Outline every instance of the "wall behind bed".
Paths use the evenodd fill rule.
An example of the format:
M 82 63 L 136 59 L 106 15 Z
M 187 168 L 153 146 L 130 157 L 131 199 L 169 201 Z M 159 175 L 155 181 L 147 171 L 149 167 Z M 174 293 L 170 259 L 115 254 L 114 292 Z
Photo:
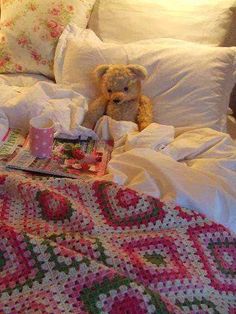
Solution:
M 232 92 L 230 102 L 230 108 L 232 109 L 234 117 L 236 118 L 236 84 Z

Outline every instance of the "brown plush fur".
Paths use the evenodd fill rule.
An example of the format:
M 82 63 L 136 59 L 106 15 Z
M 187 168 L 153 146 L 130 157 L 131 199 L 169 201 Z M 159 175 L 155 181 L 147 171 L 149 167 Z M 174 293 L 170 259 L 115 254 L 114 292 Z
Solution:
M 99 82 L 101 92 L 101 96 L 96 99 L 89 105 L 89 109 L 85 116 L 83 126 L 90 128 L 93 128 L 98 119 L 105 114 L 111 117 L 112 119 L 120 121 L 131 121 L 137 123 L 140 130 L 141 130 L 148 126 L 153 121 L 152 104 L 149 98 L 141 94 L 141 80 L 145 79 L 147 74 L 144 67 L 137 65 L 101 65 L 96 68 L 94 72 Z

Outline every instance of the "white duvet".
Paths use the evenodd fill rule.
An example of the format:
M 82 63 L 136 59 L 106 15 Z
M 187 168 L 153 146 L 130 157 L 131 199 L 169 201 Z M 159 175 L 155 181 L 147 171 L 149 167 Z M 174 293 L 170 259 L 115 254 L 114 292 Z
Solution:
M 140 133 L 138 133 L 136 124 L 127 122 L 117 122 L 107 117 L 103 117 L 97 124 L 96 131 L 99 136 L 105 138 L 113 138 L 115 142 L 115 148 L 108 169 L 108 173 L 103 179 L 112 180 L 119 184 L 123 184 L 137 190 L 160 198 L 171 206 L 175 203 L 188 208 L 197 210 L 211 219 L 222 224 L 236 232 L 236 145 L 229 135 L 206 128 L 187 131 L 176 137 L 174 127 L 161 125 L 154 123 Z M 87 107 L 87 99 L 69 89 L 62 88 L 42 77 L 34 76 L 17 76 L 1 75 L 0 80 L 0 136 L 4 133 L 7 127 L 20 127 L 27 131 L 29 118 L 36 115 L 45 114 L 54 119 L 57 127 L 57 133 L 72 136 L 84 133 L 91 135 L 94 133 L 79 126 Z
M 87 99 L 81 95 L 73 91 L 69 88 L 65 88 L 56 84 L 40 75 L 31 75 L 27 74 L 23 75 L 7 74 L 9 75 L 0 75 L 0 136 L 5 133 L 3 130 L 7 127 L 21 129 L 24 133 L 28 132 L 29 126 L 29 120 L 33 117 L 43 115 L 52 119 L 55 123 L 56 135 L 60 135 L 77 136 L 86 133 L 88 136 L 88 132 L 92 136 L 94 132 L 89 132 L 89 130 L 80 126 L 87 108 Z M 6 122 L 5 115 L 7 119 Z

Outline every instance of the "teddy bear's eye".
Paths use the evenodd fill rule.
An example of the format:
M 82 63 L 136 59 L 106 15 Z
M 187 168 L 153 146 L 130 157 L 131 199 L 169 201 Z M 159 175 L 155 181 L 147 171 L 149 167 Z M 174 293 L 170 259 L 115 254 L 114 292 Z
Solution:
M 110 89 L 106 90 L 109 92 L 107 93 L 112 93 L 112 90 Z
M 124 91 L 128 91 L 128 87 L 124 87 Z

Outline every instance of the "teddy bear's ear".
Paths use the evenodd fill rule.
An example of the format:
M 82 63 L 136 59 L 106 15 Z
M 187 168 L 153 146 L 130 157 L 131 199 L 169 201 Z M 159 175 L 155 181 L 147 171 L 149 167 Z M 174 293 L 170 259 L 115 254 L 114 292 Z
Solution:
M 105 73 L 106 73 L 109 68 L 109 65 L 103 64 L 104 65 L 100 65 L 96 67 L 94 71 L 95 76 L 99 81 Z
M 129 64 L 131 65 L 127 65 L 127 68 L 131 70 L 137 77 L 139 79 L 143 80 L 145 79 L 147 75 L 147 71 L 146 70 L 143 66 L 134 64 Z

